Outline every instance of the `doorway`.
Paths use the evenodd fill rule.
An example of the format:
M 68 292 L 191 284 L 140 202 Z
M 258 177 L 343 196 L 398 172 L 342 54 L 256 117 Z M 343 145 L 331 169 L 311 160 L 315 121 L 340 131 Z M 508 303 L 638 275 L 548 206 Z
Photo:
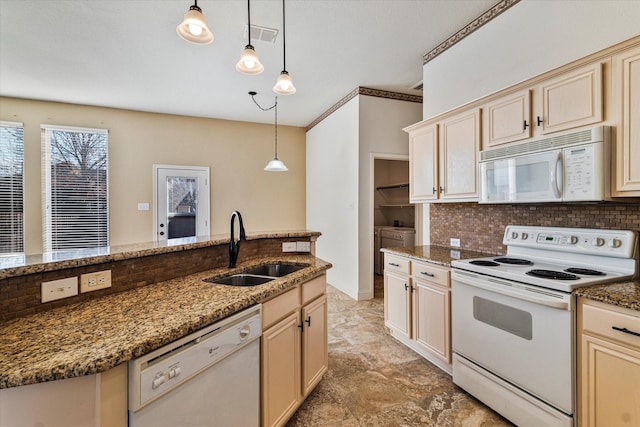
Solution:
M 201 236 L 208 236 L 210 232 L 210 208 L 209 167 L 188 166 L 154 165 L 154 241 L 163 241 L 178 238 Z

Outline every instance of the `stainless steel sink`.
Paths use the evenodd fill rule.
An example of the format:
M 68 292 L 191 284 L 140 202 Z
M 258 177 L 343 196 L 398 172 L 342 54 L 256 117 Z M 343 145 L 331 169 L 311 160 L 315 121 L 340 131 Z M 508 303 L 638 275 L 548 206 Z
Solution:
M 259 266 L 249 269 L 245 271 L 246 274 L 263 276 L 274 277 L 279 278 L 292 273 L 300 270 L 306 267 L 306 266 L 276 263 L 273 264 L 267 264 Z
M 235 286 L 255 286 L 263 284 L 268 282 L 274 280 L 274 277 L 269 277 L 253 275 L 245 274 L 235 274 L 237 275 L 228 276 L 216 279 L 212 278 L 204 279 L 204 281 L 216 284 L 221 284 Z
M 241 274 L 236 274 L 218 278 L 212 277 L 203 280 L 214 284 L 221 284 L 235 286 L 257 286 L 287 275 L 307 267 L 303 265 L 295 265 L 276 263 L 272 264 L 267 264 L 251 268 Z

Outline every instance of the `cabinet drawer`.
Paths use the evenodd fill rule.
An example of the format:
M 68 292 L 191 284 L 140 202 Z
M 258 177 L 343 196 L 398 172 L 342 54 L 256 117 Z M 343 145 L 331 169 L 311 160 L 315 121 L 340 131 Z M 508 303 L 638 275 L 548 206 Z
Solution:
M 262 308 L 262 325 L 263 331 L 269 327 L 292 312 L 298 309 L 299 305 L 299 291 L 298 287 L 296 287 L 270 300 L 263 303 Z
M 326 275 L 322 275 L 307 282 L 302 285 L 302 303 L 303 305 L 312 300 L 326 293 Z
M 432 264 L 422 262 L 414 261 L 412 266 L 413 276 L 416 279 L 422 279 L 442 286 L 449 287 L 450 285 L 450 271 L 448 268 L 436 266 Z
M 408 258 L 398 256 L 390 255 L 386 252 L 384 255 L 384 269 L 390 271 L 406 275 L 410 274 L 410 262 Z
M 603 336 L 631 346 L 640 349 L 640 337 L 628 332 L 640 333 L 640 317 L 636 317 L 628 314 L 589 305 L 582 305 L 582 328 L 584 332 L 588 332 Z M 612 328 L 625 329 L 630 332 L 621 331 Z

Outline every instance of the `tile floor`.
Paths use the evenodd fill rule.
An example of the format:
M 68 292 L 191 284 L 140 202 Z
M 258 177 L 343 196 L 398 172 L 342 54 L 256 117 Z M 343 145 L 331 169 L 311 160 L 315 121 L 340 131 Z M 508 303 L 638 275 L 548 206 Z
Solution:
M 450 376 L 389 336 L 384 327 L 383 315 L 382 281 L 380 277 L 376 282 L 376 299 L 365 301 L 356 301 L 332 287 L 328 287 L 329 369 L 324 378 L 286 425 L 287 427 L 304 426 L 363 426 L 512 426 L 507 421 L 453 384 Z

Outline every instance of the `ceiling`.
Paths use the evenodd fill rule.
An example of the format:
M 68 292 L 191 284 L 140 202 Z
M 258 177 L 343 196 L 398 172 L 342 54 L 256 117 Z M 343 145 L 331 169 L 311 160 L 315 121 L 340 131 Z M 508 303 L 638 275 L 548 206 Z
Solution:
M 211 45 L 193 45 L 178 37 L 175 29 L 194 0 L 0 0 L 0 95 L 164 113 L 266 123 L 273 122 L 273 115 L 257 109 L 247 92 L 257 91 L 256 100 L 264 106 L 271 106 L 274 100 L 273 85 L 282 68 L 282 38 L 280 33 L 275 44 L 257 41 L 253 43 L 266 70 L 258 76 L 246 76 L 234 70 L 245 43 L 244 30 L 247 18 L 247 3 L 242 0 L 202 0 L 198 2 L 215 38 Z M 494 5 L 498 0 L 290 0 L 286 2 L 287 68 L 297 89 L 297 94 L 279 97 L 278 123 L 305 127 L 358 86 L 411 94 L 423 94 L 409 88 L 422 79 L 422 56 Z M 253 25 L 280 29 L 282 24 L 281 0 L 253 0 L 251 4 L 251 21 Z

